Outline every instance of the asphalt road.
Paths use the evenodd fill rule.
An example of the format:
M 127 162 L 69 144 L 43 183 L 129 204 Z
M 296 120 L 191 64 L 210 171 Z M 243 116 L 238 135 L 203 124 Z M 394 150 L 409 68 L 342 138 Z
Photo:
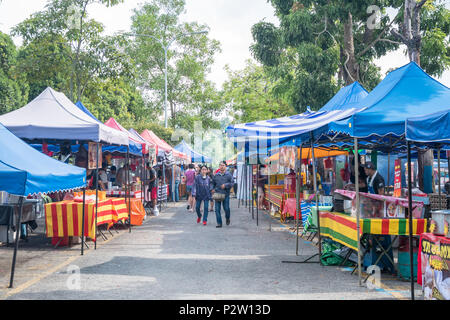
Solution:
M 106 300 L 150 299 L 237 300 L 259 299 L 284 300 L 323 299 L 348 300 L 409 298 L 408 283 L 392 281 L 382 288 L 374 289 L 358 286 L 358 276 L 350 274 L 349 268 L 321 266 L 317 263 L 308 264 L 282 263 L 283 260 L 300 261 L 317 252 L 317 248 L 309 242 L 300 239 L 299 257 L 295 255 L 295 235 L 274 219 L 269 232 L 269 215 L 259 213 L 259 227 L 246 208 L 237 209 L 237 200 L 231 200 L 232 213 L 231 225 L 217 230 L 214 213 L 210 212 L 207 227 L 196 223 L 196 215 L 186 210 L 185 202 L 170 205 L 157 217 L 149 217 L 142 226 L 133 228 L 131 233 L 123 231 L 106 243 L 99 243 L 97 250 L 88 250 L 83 257 L 71 250 L 71 255 L 61 257 L 34 278 L 23 281 L 13 290 L 3 290 L 3 298 L 24 300 L 28 299 L 49 300 L 97 299 Z

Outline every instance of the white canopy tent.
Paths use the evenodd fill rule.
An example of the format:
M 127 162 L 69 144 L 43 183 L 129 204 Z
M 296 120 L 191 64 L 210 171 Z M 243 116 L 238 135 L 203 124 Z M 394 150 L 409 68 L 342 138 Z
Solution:
M 19 138 L 30 140 L 72 140 L 98 142 L 117 145 L 129 146 L 129 139 L 127 134 L 114 129 L 96 121 L 80 109 L 63 94 L 48 87 L 37 97 L 25 106 L 9 113 L 0 116 L 0 122 Z

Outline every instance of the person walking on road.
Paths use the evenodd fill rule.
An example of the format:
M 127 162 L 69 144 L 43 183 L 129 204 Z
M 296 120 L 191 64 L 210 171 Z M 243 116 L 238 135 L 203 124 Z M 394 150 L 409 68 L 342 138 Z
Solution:
M 194 166 L 193 164 L 189 164 L 189 168 L 188 169 L 185 173 L 186 181 L 186 191 L 188 195 L 188 204 L 187 209 L 193 213 L 194 199 L 192 195 L 193 187 L 195 179 L 195 173 Z
M 200 223 L 202 218 L 201 209 L 201 205 L 203 201 L 204 210 L 203 215 L 203 225 L 207 225 L 208 212 L 208 208 L 209 202 L 211 198 L 211 178 L 207 175 L 208 170 L 206 166 L 203 166 L 200 171 L 200 174 L 195 177 L 194 189 L 195 189 L 196 208 L 197 216 L 198 216 L 197 223 Z
M 211 184 L 213 197 L 215 201 L 215 207 L 217 224 L 216 228 L 222 228 L 221 206 L 223 206 L 225 212 L 226 224 L 229 225 L 230 223 L 230 191 L 233 185 L 233 179 L 231 175 L 227 170 L 226 162 L 222 161 L 219 166 L 219 170 L 214 177 Z

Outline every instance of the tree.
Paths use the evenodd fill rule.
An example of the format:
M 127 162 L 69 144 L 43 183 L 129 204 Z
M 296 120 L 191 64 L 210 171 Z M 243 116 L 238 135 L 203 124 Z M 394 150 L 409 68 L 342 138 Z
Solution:
M 223 97 L 224 103 L 230 111 L 235 122 L 240 123 L 250 122 L 292 115 L 295 111 L 287 102 L 274 96 L 273 92 L 276 86 L 265 73 L 263 67 L 256 64 L 248 59 L 244 70 L 232 71 L 227 65 L 226 69 L 229 79 L 223 84 Z
M 450 11 L 436 1 L 432 1 L 422 0 L 418 2 L 414 0 L 405 0 L 404 4 L 403 21 L 399 23 L 398 30 L 392 28 L 391 33 L 406 45 L 409 59 L 415 62 L 420 66 L 422 61 L 424 61 L 424 69 L 432 74 L 441 75 L 445 69 L 450 68 L 450 53 L 448 36 L 450 29 Z M 418 160 L 419 178 L 419 188 L 427 193 L 434 192 L 433 173 L 433 167 L 434 161 L 433 150 L 429 150 L 424 152 L 419 152 Z M 424 59 L 421 58 L 424 53 Z
M 429 74 L 440 76 L 445 70 L 450 68 L 450 43 L 449 39 L 450 27 L 450 10 L 446 9 L 445 2 L 441 1 L 423 0 L 419 1 L 413 0 L 404 0 L 403 9 L 403 20 L 398 21 L 399 26 L 390 30 L 393 35 L 406 46 L 409 60 L 415 62 L 423 67 Z
M 179 23 L 179 16 L 184 10 L 185 0 L 154 0 L 136 9 L 132 21 L 132 32 L 139 35 L 150 35 L 155 38 L 141 36 L 135 37 L 128 51 L 130 56 L 134 57 L 138 72 L 138 84 L 148 96 L 150 104 L 158 111 L 163 111 L 165 88 L 164 74 L 165 66 L 164 51 L 160 43 L 153 38 L 159 39 L 166 47 L 172 40 L 177 39 L 168 50 L 168 104 L 170 120 L 170 125 L 174 127 L 188 125 L 197 117 L 202 119 L 205 114 L 211 115 L 213 109 L 218 111 L 217 98 L 214 86 L 205 79 L 213 62 L 214 54 L 220 50 L 219 41 L 211 40 L 206 36 L 197 34 L 186 36 L 186 34 L 206 30 L 206 26 L 195 23 Z
M 16 64 L 17 52 L 16 47 L 10 37 L 0 31 L 0 114 L 6 113 L 23 106 L 27 103 L 28 93 L 28 87 L 23 79 L 19 75 L 21 74 L 16 72 Z
M 280 83 L 276 91 L 287 95 L 291 105 L 299 112 L 304 111 L 308 105 L 315 109 L 320 108 L 336 93 L 340 86 L 350 84 L 357 80 L 370 91 L 379 81 L 380 77 L 378 68 L 373 64 L 373 60 L 398 47 L 399 44 L 392 40 L 386 31 L 390 23 L 388 17 L 382 17 L 379 24 L 381 28 L 376 30 L 368 21 L 370 17 L 367 12 L 367 8 L 371 5 L 384 6 L 391 1 L 318 1 L 270 0 L 280 21 L 280 26 L 265 22 L 256 23 L 251 30 L 255 43 L 250 47 L 255 58 L 269 68 L 270 75 Z
M 24 42 L 25 50 L 30 46 L 28 54 L 39 53 L 34 55 L 34 65 L 39 67 L 49 65 L 50 58 L 54 57 L 57 50 L 58 62 L 63 63 L 59 67 L 64 70 L 58 70 L 59 75 L 64 74 L 68 81 L 64 86 L 69 98 L 74 101 L 80 100 L 90 81 L 95 77 L 123 75 L 128 69 L 127 61 L 124 57 L 116 48 L 118 42 L 122 40 L 117 37 L 108 37 L 100 36 L 105 29 L 100 23 L 88 18 L 87 8 L 91 3 L 100 2 L 107 6 L 112 6 L 124 1 L 122 0 L 52 0 L 47 5 L 45 10 L 34 14 L 29 18 L 22 22 L 13 29 L 12 35 L 21 36 Z M 47 74 L 47 69 L 40 69 L 41 74 Z M 34 73 L 29 76 L 34 77 Z

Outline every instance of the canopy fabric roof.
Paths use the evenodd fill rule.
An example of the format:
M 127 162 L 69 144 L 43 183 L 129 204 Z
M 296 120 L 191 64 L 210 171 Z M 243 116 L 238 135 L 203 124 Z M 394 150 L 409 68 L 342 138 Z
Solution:
M 208 163 L 212 163 L 212 159 L 195 151 L 183 140 L 178 144 L 178 145 L 174 147 L 174 149 L 191 157 L 191 161 L 194 162 Z
M 348 155 L 348 152 L 344 151 L 332 150 L 325 150 L 318 148 L 314 148 L 314 154 L 315 158 L 324 158 L 328 157 L 344 155 Z M 312 152 L 311 148 L 302 148 L 302 160 L 309 159 L 313 158 L 312 157 Z M 279 151 L 266 160 L 266 162 L 274 162 L 279 160 L 280 155 Z M 300 157 L 300 150 L 298 150 L 298 157 Z
M 157 136 L 153 131 L 146 129 L 141 133 L 141 137 L 145 139 L 147 141 L 154 144 L 158 147 L 158 155 L 160 155 L 165 152 L 173 152 L 173 156 L 181 159 L 190 160 L 188 156 L 187 155 L 176 150 L 166 142 L 162 139 Z
M 360 107 L 356 103 L 364 99 L 369 94 L 359 83 L 355 82 L 354 84 L 342 88 L 323 108 L 316 112 L 308 111 L 304 113 L 292 116 L 269 120 L 236 125 L 227 127 L 228 137 L 233 138 L 238 146 L 250 141 L 261 141 L 266 140 L 265 145 L 269 145 L 274 149 L 295 137 L 321 127 L 331 122 L 346 118 L 358 112 Z M 297 144 L 295 140 L 291 142 Z
M 101 123 L 101 121 L 96 118 L 82 103 L 81 101 L 78 101 L 75 105 L 81 110 L 87 114 L 92 118 L 98 122 Z
M 351 108 L 356 107 L 356 104 L 366 98 L 369 93 L 359 82 L 354 82 L 354 83 L 343 88 L 339 90 L 337 94 L 324 105 L 319 111 L 325 111 L 342 110 Z
M 423 143 L 441 143 L 450 144 L 450 109 L 443 111 L 419 117 L 408 118 L 406 121 L 406 139 L 410 141 L 418 142 Z
M 24 196 L 41 193 L 47 193 L 81 188 L 86 186 L 86 170 L 81 168 L 66 164 L 49 157 L 39 152 L 17 137 L 0 124 L 0 148 L 2 151 L 0 154 L 0 190 L 5 191 L 12 194 Z
M 96 121 L 74 104 L 62 93 L 56 91 L 51 88 L 46 88 L 39 96 L 22 108 L 0 116 L 0 122 L 19 138 L 31 140 L 41 139 L 50 140 L 75 140 L 99 142 L 120 145 L 128 145 L 128 136 L 123 133 L 108 127 Z
M 145 141 L 143 142 L 137 137 L 126 129 L 118 122 L 113 118 L 111 117 L 107 122 L 106 120 L 105 125 L 111 128 L 113 128 L 124 133 L 128 135 L 129 138 L 130 150 L 132 145 L 134 148 L 138 150 L 143 154 L 147 154 L 149 151 L 148 152 L 148 147 L 149 143 Z
M 157 145 L 146 140 L 135 130 L 132 128 L 130 128 L 129 132 L 137 138 L 135 139 L 139 139 L 137 140 L 142 142 L 140 143 L 146 143 L 149 149 L 152 149 L 156 151 L 156 155 L 158 153 L 158 149 Z
M 410 63 L 388 74 L 369 95 L 355 106 L 363 110 L 344 120 L 331 123 L 325 130 L 327 135 L 335 135 L 339 133 L 352 137 L 363 138 L 392 137 L 400 137 L 405 135 L 405 121 L 408 116 L 413 115 L 419 116 L 435 112 L 446 110 L 450 108 L 450 89 L 431 77 L 414 62 Z

